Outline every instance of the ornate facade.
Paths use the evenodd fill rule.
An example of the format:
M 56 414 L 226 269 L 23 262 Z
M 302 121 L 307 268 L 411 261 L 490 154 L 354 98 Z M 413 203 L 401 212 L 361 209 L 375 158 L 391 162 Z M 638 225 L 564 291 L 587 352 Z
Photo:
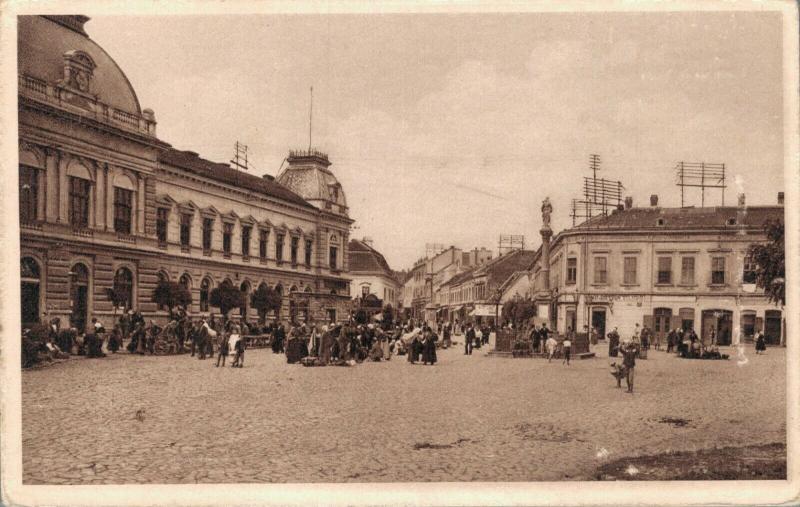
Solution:
M 163 319 L 167 314 L 150 300 L 158 279 L 174 280 L 189 287 L 193 297 L 192 314 L 207 314 L 215 311 L 207 305 L 210 291 L 221 284 L 231 284 L 248 293 L 264 283 L 286 295 L 282 314 L 323 320 L 347 318 L 350 293 L 347 262 L 350 220 L 343 190 L 329 168 L 327 157 L 317 152 L 291 154 L 288 167 L 276 180 L 269 176 L 257 177 L 201 158 L 197 153 L 177 150 L 157 137 L 154 112 L 141 108 L 135 93 L 121 69 L 84 31 L 85 16 L 23 16 L 19 18 L 19 154 L 20 224 L 23 325 L 55 317 L 82 329 L 93 316 L 108 320 L 122 309 L 113 307 L 109 294 L 110 288 L 127 296 L 125 306 L 139 310 L 149 319 Z M 324 186 L 311 191 L 302 178 L 292 176 L 301 173 L 310 178 L 324 172 Z M 257 312 L 244 306 L 239 313 L 254 321 Z

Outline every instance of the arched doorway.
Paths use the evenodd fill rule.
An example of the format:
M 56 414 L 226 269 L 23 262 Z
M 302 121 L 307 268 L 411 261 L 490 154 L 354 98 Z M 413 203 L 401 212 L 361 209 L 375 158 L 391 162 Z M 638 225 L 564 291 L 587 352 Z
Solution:
M 23 326 L 27 326 L 39 322 L 40 318 L 40 295 L 41 271 L 38 262 L 34 259 L 30 257 L 23 257 L 21 260 L 21 313 Z
M 113 289 L 126 311 L 127 310 L 133 308 L 133 304 L 134 300 L 133 295 L 133 276 L 131 271 L 125 267 L 120 267 L 115 274 L 113 285 L 114 285 Z
M 209 312 L 209 293 L 211 285 L 211 282 L 209 278 L 204 278 L 201 283 L 200 287 L 199 304 L 201 312 Z
M 69 273 L 70 277 L 70 326 L 75 328 L 80 332 L 84 332 L 88 318 L 89 290 L 89 270 L 83 263 L 74 264 Z

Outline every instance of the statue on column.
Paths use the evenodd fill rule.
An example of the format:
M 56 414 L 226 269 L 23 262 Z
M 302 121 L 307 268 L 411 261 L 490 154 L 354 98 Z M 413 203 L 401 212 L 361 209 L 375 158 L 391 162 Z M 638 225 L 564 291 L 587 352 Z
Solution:
M 548 197 L 546 197 L 542 203 L 541 211 L 542 215 L 543 228 L 550 228 L 550 219 L 553 209 Z

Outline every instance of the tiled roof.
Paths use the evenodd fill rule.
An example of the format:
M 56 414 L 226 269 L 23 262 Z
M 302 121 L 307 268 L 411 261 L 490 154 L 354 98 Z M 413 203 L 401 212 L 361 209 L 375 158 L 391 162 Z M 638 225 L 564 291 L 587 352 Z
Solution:
M 713 228 L 721 228 L 734 226 L 761 227 L 767 219 L 784 218 L 784 206 L 749 206 L 740 208 L 733 206 L 729 207 L 710 207 L 696 208 L 692 207 L 676 208 L 642 207 L 617 211 L 607 216 L 599 216 L 572 228 L 572 230 L 593 229 L 666 229 L 671 230 Z M 728 223 L 731 219 L 735 220 L 734 224 Z
M 475 267 L 464 272 L 458 273 L 446 281 L 441 284 L 440 287 L 450 286 L 459 284 L 471 278 L 475 271 Z
M 539 254 L 539 250 L 516 250 L 491 260 L 479 268 L 481 274 L 485 273 L 490 277 L 501 283 L 508 279 L 514 272 L 527 270 L 531 268 Z
M 394 278 L 394 273 L 390 268 L 383 255 L 373 248 L 362 241 L 352 238 L 348 244 L 348 250 L 349 270 L 351 274 L 362 272 L 382 272 L 389 277 Z
M 261 193 L 267 196 L 312 209 L 317 209 L 301 197 L 282 185 L 271 179 L 263 178 L 232 168 L 226 164 L 216 163 L 202 158 L 193 152 L 170 148 L 160 152 L 159 161 L 188 171 L 201 176 L 249 190 Z

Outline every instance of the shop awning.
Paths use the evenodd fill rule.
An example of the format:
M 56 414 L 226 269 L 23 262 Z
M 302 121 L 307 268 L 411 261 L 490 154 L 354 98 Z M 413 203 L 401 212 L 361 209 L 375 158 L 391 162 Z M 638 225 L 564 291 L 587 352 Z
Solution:
M 494 317 L 499 309 L 494 305 L 478 304 L 472 312 L 470 312 L 470 316 Z
M 451 309 L 452 314 L 453 313 L 456 313 L 460 311 L 463 307 L 463 305 L 459 305 Z

